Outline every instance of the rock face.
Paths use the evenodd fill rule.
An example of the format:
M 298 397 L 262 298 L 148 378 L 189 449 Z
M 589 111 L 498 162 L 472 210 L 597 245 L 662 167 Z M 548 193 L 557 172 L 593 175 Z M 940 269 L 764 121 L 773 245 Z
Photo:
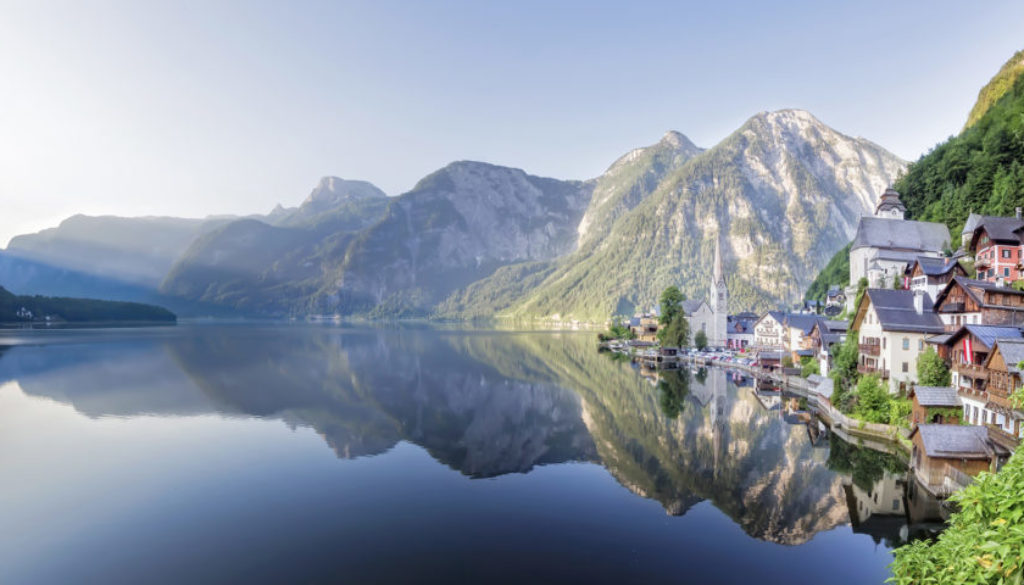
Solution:
M 498 267 L 518 262 L 554 259 L 573 251 L 576 241 L 576 230 L 590 197 L 592 184 L 535 177 L 520 170 L 474 162 L 456 162 L 425 178 L 411 191 L 392 201 L 384 218 L 357 237 L 348 250 L 333 279 L 325 282 L 320 301 L 324 310 L 345 312 L 376 311 L 394 315 L 427 314 L 452 291 L 492 274 Z
M 693 299 L 703 297 L 709 283 L 715 240 L 721 239 L 732 310 L 761 309 L 796 300 L 828 259 L 851 239 L 859 217 L 871 209 L 877 197 L 906 164 L 874 143 L 841 135 L 802 110 L 785 110 L 755 115 L 723 142 L 684 161 L 680 155 L 670 159 L 676 168 L 657 165 L 658 157 L 644 163 L 642 172 L 652 180 L 624 189 L 641 196 L 622 197 L 622 185 L 603 204 L 595 199 L 592 209 L 608 209 L 608 200 L 632 201 L 634 205 L 613 205 L 596 221 L 582 225 L 579 249 L 545 269 L 544 279 L 531 290 L 497 311 L 517 317 L 545 317 L 599 320 L 655 303 L 660 290 L 676 284 Z M 501 298 L 501 282 L 475 284 L 479 298 Z M 618 163 L 598 182 L 610 182 Z

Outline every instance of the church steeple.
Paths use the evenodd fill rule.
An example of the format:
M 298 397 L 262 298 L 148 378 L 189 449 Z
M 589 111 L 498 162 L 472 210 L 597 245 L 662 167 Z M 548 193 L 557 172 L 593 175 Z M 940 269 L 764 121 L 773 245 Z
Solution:
M 720 248 L 720 238 L 716 237 L 715 248 L 715 254 L 713 270 L 713 285 L 716 286 L 724 281 L 721 259 Z

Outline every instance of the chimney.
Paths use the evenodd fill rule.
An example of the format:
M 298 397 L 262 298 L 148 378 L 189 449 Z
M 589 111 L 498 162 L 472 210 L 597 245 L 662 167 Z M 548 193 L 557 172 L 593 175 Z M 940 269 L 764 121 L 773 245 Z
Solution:
M 915 312 L 919 315 L 923 313 L 923 304 L 924 290 L 918 289 L 913 291 L 914 298 L 913 299 L 913 304 Z
M 1022 219 L 1022 208 L 1020 207 L 1016 207 L 1015 210 L 1015 216 L 1018 220 Z

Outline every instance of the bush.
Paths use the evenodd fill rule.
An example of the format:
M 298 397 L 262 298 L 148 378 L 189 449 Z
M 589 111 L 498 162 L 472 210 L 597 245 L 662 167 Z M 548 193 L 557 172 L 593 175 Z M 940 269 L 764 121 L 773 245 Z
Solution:
M 787 354 L 788 355 L 784 355 L 781 361 L 781 365 L 785 368 L 790 368 L 794 367 L 794 362 L 791 356 Z
M 949 386 L 951 382 L 950 372 L 943 360 L 938 355 L 933 347 L 929 347 L 919 355 L 917 363 L 918 384 L 925 386 Z
M 806 378 L 813 374 L 820 374 L 820 362 L 812 356 L 801 357 L 801 377 Z
M 951 517 L 948 528 L 933 542 L 919 540 L 895 550 L 890 583 L 905 585 L 929 583 L 1020 584 L 1024 581 L 1022 554 L 1024 550 L 1024 457 L 1018 451 L 998 474 L 981 473 L 974 483 L 949 498 L 959 505 L 960 510 Z
M 890 417 L 890 403 L 891 399 L 887 390 L 876 375 L 869 375 L 861 378 L 856 387 L 855 394 L 856 405 L 854 412 L 855 417 L 866 422 L 888 424 Z
M 698 350 L 702 350 L 706 348 L 708 344 L 707 336 L 703 330 L 698 331 L 694 337 L 694 345 Z
M 888 424 L 905 428 L 909 428 L 910 424 L 910 416 L 912 412 L 912 401 L 908 399 L 900 399 L 895 398 L 890 399 Z

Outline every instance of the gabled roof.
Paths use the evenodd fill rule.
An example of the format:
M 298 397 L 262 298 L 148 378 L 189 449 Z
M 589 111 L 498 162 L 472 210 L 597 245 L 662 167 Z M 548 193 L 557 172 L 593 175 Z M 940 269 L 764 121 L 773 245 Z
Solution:
M 849 323 L 844 320 L 824 320 L 825 326 L 830 332 L 843 332 L 848 331 L 849 327 Z
M 944 326 L 940 318 L 933 310 L 931 302 L 926 294 L 922 297 L 922 312 L 918 313 L 914 307 L 915 292 L 907 290 L 877 289 L 867 289 L 861 303 L 870 302 L 874 309 L 883 331 L 934 333 L 938 334 L 944 332 Z M 857 319 L 859 323 L 861 311 L 858 306 Z
M 809 334 L 820 319 L 817 315 L 811 314 L 801 314 L 791 313 L 783 316 L 783 318 L 786 325 L 792 328 L 798 328 L 805 334 Z
M 911 273 L 916 265 L 920 265 L 922 272 L 928 276 L 943 276 L 955 270 L 959 267 L 959 271 L 966 277 L 966 270 L 954 259 L 945 257 L 939 258 L 924 256 L 917 256 L 914 261 L 907 266 L 906 273 Z
M 959 398 L 955 389 L 951 387 L 917 386 L 912 390 L 919 404 L 926 407 L 960 407 L 961 403 Z
M 785 315 L 785 313 L 781 311 L 768 311 L 759 317 L 757 322 L 759 323 L 765 319 L 765 318 L 770 317 L 780 324 L 783 324 Z
M 941 304 L 953 288 L 960 287 L 979 305 L 1006 310 L 1020 310 L 1024 309 L 1020 307 L 985 303 L 985 293 L 996 293 L 1020 296 L 1024 296 L 1024 292 L 1010 287 L 1000 286 L 995 283 L 958 276 L 954 276 L 939 293 L 934 301 L 936 306 Z
M 861 217 L 851 249 L 866 247 L 874 247 L 883 249 L 926 252 L 939 252 L 951 243 L 949 232 L 945 224 L 928 222 L 870 217 Z
M 684 311 L 687 315 L 692 314 L 696 312 L 700 309 L 701 305 L 706 303 L 702 300 L 686 300 L 682 302 L 682 307 Z
M 990 240 L 997 243 L 1006 243 L 1015 244 L 1020 242 L 1020 236 L 1015 232 L 1024 226 L 1024 221 L 1015 217 L 983 216 L 974 229 L 970 244 L 972 250 L 976 248 L 978 239 L 983 231 L 987 234 Z
M 997 340 L 1005 339 L 1010 340 L 1024 338 L 1024 335 L 1019 328 L 1007 326 L 995 325 L 964 325 L 954 332 L 950 334 L 944 344 L 948 346 L 953 346 L 960 342 L 966 335 L 970 334 L 982 344 L 985 349 L 991 350 L 995 344 Z
M 975 229 L 984 216 L 971 212 L 968 218 L 962 231 L 962 235 L 965 234 L 973 234 L 974 229 Z
M 985 366 L 987 368 L 989 362 L 998 349 L 1006 365 L 1009 372 L 1016 373 L 1021 373 L 1021 369 L 1016 366 L 1024 359 L 1024 339 L 999 339 L 986 361 Z
M 910 437 L 920 432 L 925 452 L 929 457 L 964 459 L 989 459 L 993 452 L 988 442 L 988 427 L 976 426 L 935 424 L 919 424 Z

